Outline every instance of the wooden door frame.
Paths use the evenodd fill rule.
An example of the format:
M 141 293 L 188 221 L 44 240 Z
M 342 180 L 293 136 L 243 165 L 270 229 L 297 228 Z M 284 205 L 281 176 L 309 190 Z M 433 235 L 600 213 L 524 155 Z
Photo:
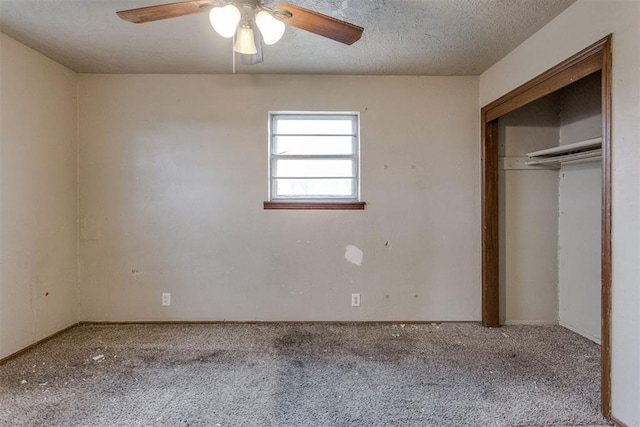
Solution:
M 486 327 L 499 327 L 499 235 L 498 150 L 499 144 L 498 119 L 508 113 L 598 71 L 601 71 L 602 116 L 601 243 L 601 406 L 603 415 L 610 420 L 611 414 L 611 334 L 610 330 L 612 257 L 611 248 L 611 170 L 612 76 L 612 36 L 609 35 L 491 103 L 481 109 L 482 217 L 482 325 Z

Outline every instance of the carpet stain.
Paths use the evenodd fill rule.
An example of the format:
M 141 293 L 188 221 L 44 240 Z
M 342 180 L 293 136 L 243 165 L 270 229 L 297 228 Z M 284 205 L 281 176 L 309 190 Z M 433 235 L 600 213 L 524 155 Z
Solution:
M 309 332 L 297 328 L 293 330 L 288 331 L 281 336 L 277 337 L 273 342 L 273 346 L 279 351 L 286 351 L 297 350 L 306 344 L 311 344 L 313 340 L 313 335 Z
M 183 363 L 210 363 L 220 361 L 220 359 L 224 357 L 226 352 L 219 350 L 211 352 L 206 352 L 206 353 L 186 361 Z

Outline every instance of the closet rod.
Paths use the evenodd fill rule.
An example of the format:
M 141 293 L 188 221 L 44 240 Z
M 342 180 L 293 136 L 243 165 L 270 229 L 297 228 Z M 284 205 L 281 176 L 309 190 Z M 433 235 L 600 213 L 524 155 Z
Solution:
M 598 149 L 568 154 L 550 157 L 544 157 L 532 159 L 526 162 L 526 165 L 538 165 L 552 163 L 559 163 L 568 162 L 593 158 L 601 157 L 601 150 L 599 147 Z
M 573 152 L 581 150 L 585 150 L 589 148 L 600 147 L 602 142 L 602 137 L 598 137 L 596 138 L 590 139 L 569 144 L 562 145 L 555 147 L 550 148 L 528 153 L 527 154 L 528 157 L 536 157 L 545 156 L 556 155 Z

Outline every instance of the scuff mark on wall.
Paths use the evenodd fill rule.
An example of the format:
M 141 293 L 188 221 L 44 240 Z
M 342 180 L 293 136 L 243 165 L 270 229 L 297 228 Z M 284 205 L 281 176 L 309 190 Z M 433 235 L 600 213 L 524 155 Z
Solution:
M 361 266 L 363 258 L 363 252 L 358 247 L 351 245 L 347 245 L 345 251 L 345 260 L 357 266 Z

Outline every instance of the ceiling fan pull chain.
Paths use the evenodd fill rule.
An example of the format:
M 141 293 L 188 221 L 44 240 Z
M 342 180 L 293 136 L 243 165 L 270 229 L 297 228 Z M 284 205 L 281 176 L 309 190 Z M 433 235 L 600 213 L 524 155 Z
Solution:
M 232 74 L 235 74 L 235 61 L 236 57 L 234 49 L 235 43 L 235 33 L 232 40 L 231 50 L 232 54 Z

